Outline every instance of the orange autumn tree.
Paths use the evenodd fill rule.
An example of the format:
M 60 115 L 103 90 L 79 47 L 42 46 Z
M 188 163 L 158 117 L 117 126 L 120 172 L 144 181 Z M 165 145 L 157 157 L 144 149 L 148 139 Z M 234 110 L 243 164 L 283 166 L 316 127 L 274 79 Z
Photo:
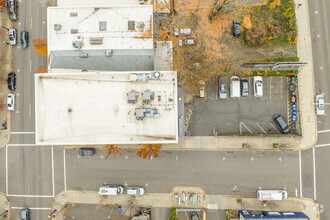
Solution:
M 5 7 L 7 4 L 7 0 L 0 0 L 0 6 Z
M 47 66 L 40 66 L 39 68 L 35 70 L 35 73 L 48 73 L 48 71 L 46 67 Z
M 138 150 L 137 155 L 143 159 L 151 159 L 151 157 L 156 158 L 158 157 L 159 150 L 161 149 L 162 145 L 163 144 L 143 144 L 141 148 Z
M 42 54 L 42 56 L 47 56 L 47 39 L 35 39 L 31 42 L 33 42 L 34 47 L 36 51 L 36 54 Z
M 122 155 L 119 150 L 119 148 L 114 145 L 106 145 L 105 148 L 108 148 L 106 157 L 104 158 L 106 159 L 112 154 L 114 157 L 115 159 L 117 155 Z

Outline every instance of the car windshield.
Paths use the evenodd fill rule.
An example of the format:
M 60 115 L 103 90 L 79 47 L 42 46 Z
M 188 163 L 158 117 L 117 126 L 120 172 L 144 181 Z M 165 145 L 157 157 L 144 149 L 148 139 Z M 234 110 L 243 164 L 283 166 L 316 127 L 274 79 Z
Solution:
M 320 100 L 319 99 L 318 108 L 318 109 L 323 110 L 324 110 L 324 105 L 322 101 Z
M 14 40 L 14 38 L 10 35 L 9 34 L 9 39 L 12 40 Z
M 8 102 L 8 107 L 12 107 L 13 106 L 9 103 Z

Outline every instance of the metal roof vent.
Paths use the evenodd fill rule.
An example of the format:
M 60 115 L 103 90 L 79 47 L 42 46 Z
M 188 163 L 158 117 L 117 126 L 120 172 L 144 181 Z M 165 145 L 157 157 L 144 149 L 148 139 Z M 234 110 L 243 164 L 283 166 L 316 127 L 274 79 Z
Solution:
M 135 21 L 130 20 L 129 22 L 128 20 L 128 30 L 135 30 Z
M 70 15 L 70 17 L 77 17 L 78 15 L 78 13 L 76 12 L 71 12 Z
M 82 47 L 82 42 L 80 41 L 73 41 L 72 44 L 73 47 L 76 48 L 81 49 Z
M 107 22 L 105 21 L 100 21 L 99 24 L 99 31 L 106 31 L 106 26 Z
M 90 44 L 103 44 L 103 37 L 91 37 L 90 39 L 89 37 Z
M 71 33 L 73 34 L 77 34 L 78 33 L 78 29 L 71 29 Z
M 60 31 L 62 26 L 60 25 L 62 24 L 54 24 L 54 30 L 59 31 Z
M 142 22 L 137 22 L 136 27 L 140 29 L 142 29 L 144 27 L 144 23 Z
M 80 58 L 88 58 L 88 53 L 81 53 L 80 56 Z

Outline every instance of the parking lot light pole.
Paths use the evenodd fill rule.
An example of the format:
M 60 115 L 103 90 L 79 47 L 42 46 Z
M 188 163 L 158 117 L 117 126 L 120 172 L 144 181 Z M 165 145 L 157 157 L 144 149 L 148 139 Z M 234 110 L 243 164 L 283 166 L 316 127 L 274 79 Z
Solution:
M 0 27 L 6 29 L 8 32 L 9 30 L 9 29 L 1 25 L 0 26 Z

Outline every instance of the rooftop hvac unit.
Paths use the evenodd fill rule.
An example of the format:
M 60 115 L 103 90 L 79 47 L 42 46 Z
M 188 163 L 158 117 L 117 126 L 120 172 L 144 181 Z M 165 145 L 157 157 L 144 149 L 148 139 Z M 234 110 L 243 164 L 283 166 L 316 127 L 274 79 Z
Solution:
M 148 91 L 144 91 L 142 97 L 143 95 L 143 103 L 147 103 L 146 104 L 150 103 L 151 100 L 154 100 L 154 92 L 149 91 L 147 90 Z
M 91 37 L 89 38 L 90 44 L 103 44 L 103 37 Z
M 142 29 L 144 27 L 144 23 L 142 22 L 137 22 L 136 24 L 136 28 Z
M 138 93 L 135 91 L 134 90 L 130 91 L 128 94 L 127 92 L 128 99 L 128 103 L 131 104 L 135 104 L 137 100 Z
M 54 24 L 54 30 L 59 31 L 60 31 L 62 26 L 60 25 L 62 24 Z
M 73 41 L 72 44 L 73 47 L 76 48 L 81 49 L 82 47 L 82 42 L 80 41 Z
M 78 33 L 78 29 L 71 29 L 71 33 L 73 34 L 77 34 Z

